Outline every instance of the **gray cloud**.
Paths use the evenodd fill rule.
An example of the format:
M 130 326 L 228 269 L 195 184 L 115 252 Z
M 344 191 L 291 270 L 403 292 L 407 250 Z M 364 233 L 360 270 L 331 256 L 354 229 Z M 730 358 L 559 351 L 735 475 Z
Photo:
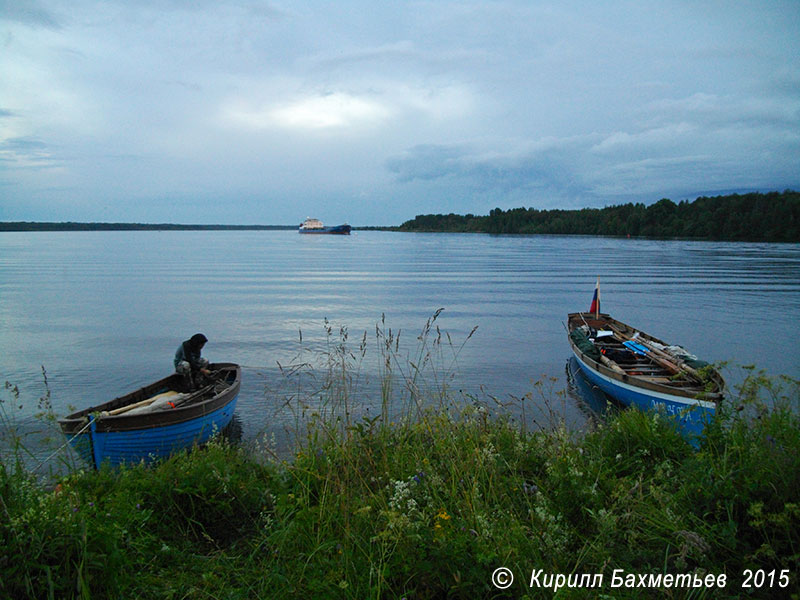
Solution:
M 0 149 L 17 152 L 25 152 L 40 151 L 46 148 L 46 144 L 40 140 L 29 138 L 10 138 L 0 142 Z
M 18 22 L 31 27 L 42 27 L 52 29 L 58 29 L 62 26 L 60 20 L 50 11 L 45 8 L 36 0 L 0 0 L 0 20 L 5 20 Z
M 47 144 L 37 138 L 24 137 L 22 138 L 8 138 L 0 141 L 0 161 L 11 168 L 26 170 L 51 168 L 59 162 L 54 156 Z

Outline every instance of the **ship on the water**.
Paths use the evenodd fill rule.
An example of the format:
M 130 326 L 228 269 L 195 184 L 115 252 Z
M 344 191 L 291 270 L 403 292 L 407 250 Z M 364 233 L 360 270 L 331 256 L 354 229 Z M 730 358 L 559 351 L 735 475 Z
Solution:
M 347 224 L 326 227 L 319 219 L 310 218 L 306 218 L 299 228 L 299 233 L 312 234 L 330 234 L 349 235 L 351 231 L 351 226 Z

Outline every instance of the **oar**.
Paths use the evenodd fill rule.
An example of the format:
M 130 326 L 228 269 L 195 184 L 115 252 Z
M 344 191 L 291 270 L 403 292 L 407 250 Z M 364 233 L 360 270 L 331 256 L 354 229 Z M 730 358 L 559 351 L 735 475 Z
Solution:
M 136 408 L 147 406 L 166 394 L 173 393 L 174 389 L 139 402 L 109 411 L 103 416 L 116 416 L 127 412 Z M 197 391 L 187 394 L 174 405 L 176 407 L 186 403 L 190 400 L 209 391 L 218 382 L 214 381 Z M 210 373 L 209 377 L 213 378 L 219 375 L 219 371 L 215 371 Z
M 678 373 L 682 370 L 691 376 L 702 384 L 702 379 L 697 371 L 684 363 L 680 363 L 673 357 L 655 348 L 648 344 L 646 339 L 639 337 L 634 338 L 624 333 L 613 325 L 609 324 L 611 328 L 620 338 L 633 343 L 644 349 L 646 356 L 658 364 L 674 373 Z
M 636 342 L 645 347 L 652 353 L 657 356 L 662 357 L 666 360 L 674 361 L 678 368 L 685 371 L 694 377 L 699 381 L 702 382 L 703 378 L 697 370 L 687 364 L 682 360 L 654 347 L 646 340 L 642 338 L 637 338 Z
M 656 356 L 673 363 L 679 368 L 699 377 L 699 373 L 692 367 L 688 365 L 682 360 L 655 347 L 647 340 L 641 337 L 630 338 L 631 343 L 635 344 Z

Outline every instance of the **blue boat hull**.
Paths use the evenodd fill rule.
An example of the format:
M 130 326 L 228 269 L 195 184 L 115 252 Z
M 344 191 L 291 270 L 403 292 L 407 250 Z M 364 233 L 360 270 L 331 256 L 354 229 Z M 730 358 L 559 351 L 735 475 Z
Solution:
M 674 417 L 682 431 L 688 438 L 695 438 L 701 436 L 706 425 L 714 417 L 716 405 L 711 402 L 681 398 L 643 389 L 614 380 L 601 374 L 584 362 L 579 354 L 574 353 L 583 374 L 586 378 L 609 396 L 627 406 L 631 406 L 644 411 L 653 410 Z
M 92 421 L 89 444 L 91 457 L 86 457 L 87 446 L 85 442 L 76 447 L 92 464 L 99 465 L 107 462 L 112 466 L 118 466 L 125 463 L 149 462 L 167 457 L 183 449 L 206 442 L 216 433 L 222 430 L 231 422 L 238 397 L 235 397 L 229 404 L 202 417 L 178 424 L 142 430 L 98 432 L 96 423 Z
M 706 425 L 714 419 L 718 401 L 723 399 L 724 381 L 717 371 L 709 367 L 703 375 L 679 358 L 651 349 L 669 347 L 663 341 L 635 329 L 605 314 L 573 313 L 568 316 L 568 341 L 584 377 L 607 395 L 624 405 L 634 407 L 644 411 L 656 411 L 673 418 L 682 432 L 692 442 L 702 435 Z M 638 352 L 630 352 L 630 345 L 641 348 Z
M 78 454 L 96 468 L 105 463 L 116 466 L 126 463 L 151 462 L 197 444 L 202 444 L 229 425 L 233 417 L 240 387 L 241 370 L 237 365 L 223 363 L 216 365 L 223 373 L 223 389 L 218 392 L 208 390 L 219 384 L 213 384 L 195 394 L 198 398 L 195 402 L 187 401 L 184 406 L 134 415 L 114 414 L 114 410 L 129 406 L 133 401 L 151 397 L 166 390 L 176 390 L 182 383 L 182 377 L 174 375 L 110 402 L 74 413 L 60 421 L 63 431 Z
M 298 233 L 305 234 L 324 234 L 345 235 L 349 235 L 352 229 L 350 225 L 340 225 L 340 226 L 317 228 L 300 228 Z

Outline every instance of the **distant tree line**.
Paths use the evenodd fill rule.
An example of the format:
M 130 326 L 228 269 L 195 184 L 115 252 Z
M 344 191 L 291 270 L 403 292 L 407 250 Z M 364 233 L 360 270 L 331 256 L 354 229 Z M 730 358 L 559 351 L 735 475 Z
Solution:
M 683 200 L 677 204 L 665 198 L 648 206 L 642 203 L 631 203 L 597 209 L 588 208 L 577 210 L 539 210 L 532 208 L 494 209 L 486 216 L 447 214 L 418 215 L 397 228 L 402 231 L 429 231 L 538 234 L 570 234 L 667 238 L 684 238 L 743 241 L 800 242 L 800 193 L 787 190 L 783 192 L 737 194 L 712 197 L 699 197 L 694 201 Z
M 296 229 L 296 226 L 267 225 L 213 225 L 169 224 L 125 223 L 71 222 L 0 222 L 0 231 L 149 231 L 153 230 L 166 231 L 197 231 L 220 230 L 275 230 Z

